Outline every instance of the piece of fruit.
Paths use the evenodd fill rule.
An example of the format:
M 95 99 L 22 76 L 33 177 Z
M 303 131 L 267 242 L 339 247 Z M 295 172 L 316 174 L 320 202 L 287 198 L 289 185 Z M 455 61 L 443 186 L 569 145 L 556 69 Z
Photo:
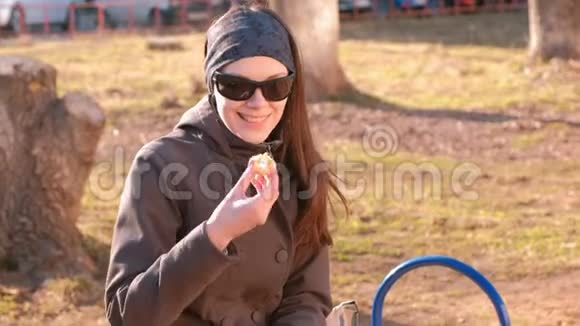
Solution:
M 254 170 L 258 173 L 254 178 L 257 181 L 261 177 L 265 179 L 266 185 L 269 185 L 270 180 L 268 176 L 275 168 L 276 164 L 272 157 L 268 153 L 264 153 L 253 156 L 250 160 L 252 162 Z
M 275 162 L 271 156 L 267 153 L 262 153 L 264 154 L 259 154 L 254 156 L 250 159 L 254 164 L 254 168 L 257 173 L 263 175 L 267 175 L 271 173 L 271 172 L 275 167 Z

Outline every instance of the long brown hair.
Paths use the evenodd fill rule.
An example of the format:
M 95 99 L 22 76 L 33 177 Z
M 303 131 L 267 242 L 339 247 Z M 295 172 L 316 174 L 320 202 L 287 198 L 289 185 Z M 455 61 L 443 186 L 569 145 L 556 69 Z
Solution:
M 295 260 L 301 260 L 316 252 L 324 245 L 332 245 L 333 241 L 328 226 L 328 204 L 332 205 L 330 198 L 331 190 L 339 198 L 348 215 L 348 207 L 347 200 L 338 187 L 336 182 L 337 178 L 315 147 L 307 114 L 303 68 L 300 52 L 295 39 L 288 26 L 275 12 L 270 9 L 266 0 L 240 0 L 232 2 L 232 7 L 222 17 L 230 14 L 238 10 L 255 10 L 267 13 L 277 20 L 287 30 L 295 68 L 295 77 L 292 91 L 289 95 L 281 121 L 277 128 L 281 130 L 284 142 L 280 150 L 280 160 L 297 178 L 299 192 L 309 194 L 299 201 L 299 210 L 298 217 L 294 226 L 296 256 Z M 313 174 L 317 177 L 314 181 L 310 179 Z

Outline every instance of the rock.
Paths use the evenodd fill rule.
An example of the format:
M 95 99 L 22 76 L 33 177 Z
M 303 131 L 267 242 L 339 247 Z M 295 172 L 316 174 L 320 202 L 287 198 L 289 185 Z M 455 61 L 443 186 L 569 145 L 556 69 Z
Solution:
M 147 41 L 147 49 L 154 51 L 181 51 L 186 50 L 182 42 L 176 39 L 170 38 L 152 38 Z

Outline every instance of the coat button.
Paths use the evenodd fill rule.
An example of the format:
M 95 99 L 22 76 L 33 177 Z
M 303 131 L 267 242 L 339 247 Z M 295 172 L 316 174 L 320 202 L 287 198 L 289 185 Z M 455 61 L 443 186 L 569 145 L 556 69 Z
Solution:
M 260 325 L 262 325 L 264 322 L 264 315 L 262 312 L 255 310 L 257 311 L 253 311 L 251 317 L 255 324 Z
M 275 258 L 278 263 L 285 263 L 288 259 L 288 251 L 284 249 L 281 249 L 276 253 Z

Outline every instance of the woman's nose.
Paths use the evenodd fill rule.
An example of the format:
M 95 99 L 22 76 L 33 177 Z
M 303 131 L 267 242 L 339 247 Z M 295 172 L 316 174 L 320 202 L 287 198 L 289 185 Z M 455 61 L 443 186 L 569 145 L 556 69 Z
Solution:
M 255 91 L 251 98 L 247 100 L 247 105 L 251 107 L 259 107 L 267 104 L 268 101 L 264 98 L 261 88 L 257 87 Z

